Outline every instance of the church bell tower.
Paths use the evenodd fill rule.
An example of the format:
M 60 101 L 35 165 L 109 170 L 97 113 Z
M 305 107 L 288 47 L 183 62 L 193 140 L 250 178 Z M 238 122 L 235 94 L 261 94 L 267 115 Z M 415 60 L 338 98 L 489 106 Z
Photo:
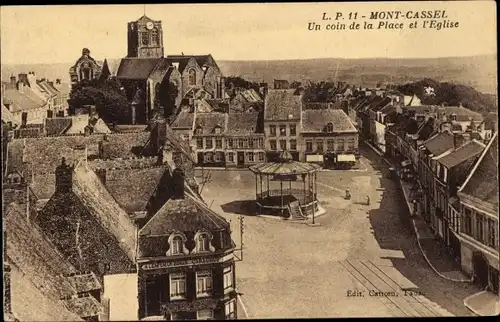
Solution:
M 159 58 L 164 57 L 163 36 L 161 21 L 155 21 L 144 15 L 140 19 L 134 22 L 128 22 L 128 51 L 127 58 Z

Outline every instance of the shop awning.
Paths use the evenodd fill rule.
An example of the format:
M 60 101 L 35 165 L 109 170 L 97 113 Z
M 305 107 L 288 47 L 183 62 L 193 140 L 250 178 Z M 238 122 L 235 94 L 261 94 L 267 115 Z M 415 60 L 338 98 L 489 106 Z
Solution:
M 401 161 L 401 166 L 404 167 L 408 166 L 412 163 L 411 162 L 410 160 L 406 160 L 402 162 Z
M 323 162 L 324 158 L 322 154 L 319 154 L 315 155 L 306 155 L 306 162 Z
M 356 162 L 356 159 L 354 154 L 339 154 L 337 157 L 337 162 Z

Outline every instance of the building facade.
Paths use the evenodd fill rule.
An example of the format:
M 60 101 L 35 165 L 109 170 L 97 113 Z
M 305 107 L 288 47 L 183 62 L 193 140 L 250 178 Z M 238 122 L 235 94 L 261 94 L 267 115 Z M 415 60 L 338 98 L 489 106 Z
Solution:
M 169 320 L 215 319 L 220 320 L 237 319 L 235 280 L 235 265 L 233 253 L 235 245 L 230 236 L 229 223 L 197 199 L 184 193 L 184 174 L 177 168 L 173 173 L 174 195 L 139 232 L 140 238 L 138 260 L 139 274 L 139 319 L 151 316 L 161 316 Z
M 498 137 L 496 132 L 484 150 L 478 161 L 458 192 L 459 202 L 460 224 L 458 237 L 461 244 L 461 262 L 463 270 L 473 275 L 476 282 L 499 295 L 499 232 L 498 209 Z

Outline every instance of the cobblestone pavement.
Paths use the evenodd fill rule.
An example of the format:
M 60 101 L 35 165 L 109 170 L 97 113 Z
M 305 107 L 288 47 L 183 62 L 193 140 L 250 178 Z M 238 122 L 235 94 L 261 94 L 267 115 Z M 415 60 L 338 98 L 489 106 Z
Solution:
M 255 182 L 252 172 L 233 170 L 212 172 L 211 179 L 203 188 L 203 197 L 213 209 L 232 222 L 233 239 L 240 246 L 238 215 L 244 215 L 244 260 L 236 264 L 237 286 L 250 318 L 356 317 L 427 316 L 465 315 L 471 314 L 463 305 L 464 298 L 479 291 L 476 286 L 443 280 L 429 268 L 418 248 L 401 192 L 393 181 L 384 177 L 387 167 L 381 158 L 368 149 L 362 159 L 368 168 L 366 172 L 329 171 L 318 174 L 318 198 L 327 213 L 316 219 L 320 226 L 310 226 L 277 219 L 264 218 L 255 216 Z M 351 200 L 343 200 L 344 192 L 347 187 L 353 196 Z M 402 288 L 419 292 L 405 294 Z M 367 194 L 371 200 L 370 206 L 365 204 Z M 348 296 L 348 295 L 361 294 L 365 296 Z

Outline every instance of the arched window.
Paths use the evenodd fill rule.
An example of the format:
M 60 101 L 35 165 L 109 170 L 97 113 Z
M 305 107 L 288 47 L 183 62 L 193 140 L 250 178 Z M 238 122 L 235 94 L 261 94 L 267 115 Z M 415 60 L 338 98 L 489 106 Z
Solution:
M 189 72 L 189 85 L 196 85 L 196 71 L 194 69 L 190 69 Z
M 207 234 L 201 234 L 198 236 L 197 245 L 197 252 L 204 252 L 209 251 L 210 244 L 209 243 L 209 238 Z
M 173 255 L 177 255 L 183 253 L 183 241 L 181 237 L 180 236 L 176 236 L 172 239 L 171 248 L 171 254 Z
M 333 125 L 331 122 L 327 124 L 327 132 L 333 132 Z
M 149 33 L 146 31 L 142 32 L 141 33 L 142 45 L 148 45 L 149 43 Z
M 152 34 L 152 44 L 155 45 L 159 44 L 159 36 L 158 31 L 155 27 L 154 30 L 153 28 L 151 32 Z

